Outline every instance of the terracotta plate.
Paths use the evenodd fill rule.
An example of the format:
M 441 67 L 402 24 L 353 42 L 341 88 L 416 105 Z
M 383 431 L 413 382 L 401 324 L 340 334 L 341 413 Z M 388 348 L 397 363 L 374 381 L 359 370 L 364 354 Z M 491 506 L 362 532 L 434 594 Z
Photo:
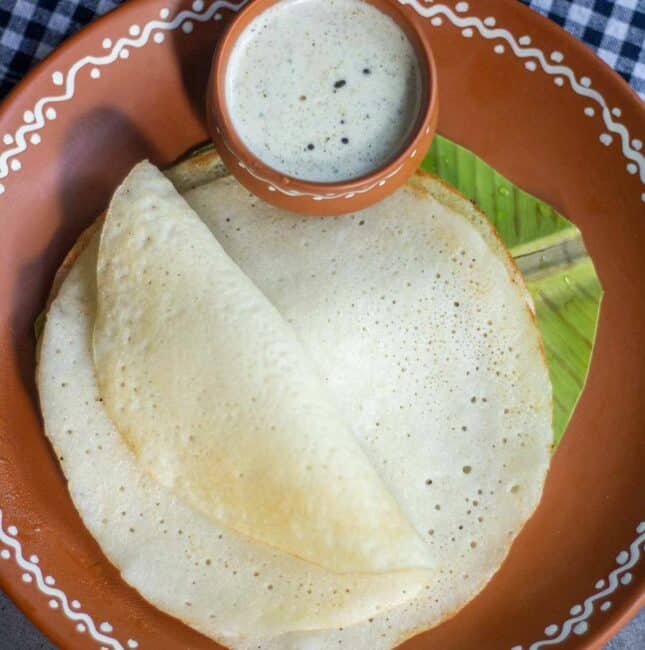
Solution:
M 404 0 L 430 33 L 438 66 L 441 103 L 440 132 L 470 148 L 512 180 L 555 206 L 582 229 L 605 289 L 597 345 L 587 388 L 555 458 L 540 508 L 515 543 L 507 561 L 487 589 L 451 621 L 407 644 L 409 648 L 535 650 L 545 647 L 595 648 L 638 608 L 645 590 L 645 485 L 645 211 L 644 108 L 636 95 L 585 47 L 514 0 L 432 3 Z M 84 528 L 71 503 L 55 457 L 43 435 L 34 382 L 34 318 L 43 307 L 55 270 L 81 230 L 95 218 L 126 171 L 144 156 L 164 166 L 205 138 L 202 101 L 210 57 L 219 32 L 236 5 L 222 0 L 143 0 L 125 5 L 70 40 L 26 79 L 4 104 L 0 119 L 0 577 L 3 587 L 45 633 L 66 650 L 81 648 L 213 649 L 214 643 L 151 607 L 121 580 Z

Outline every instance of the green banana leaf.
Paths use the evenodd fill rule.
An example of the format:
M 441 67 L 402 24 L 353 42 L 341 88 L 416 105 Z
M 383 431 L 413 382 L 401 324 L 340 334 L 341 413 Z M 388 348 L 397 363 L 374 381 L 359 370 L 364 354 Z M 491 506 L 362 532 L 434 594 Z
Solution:
M 553 390 L 554 408 L 553 425 L 555 446 L 561 440 L 585 384 L 591 359 L 602 295 L 602 289 L 592 261 L 585 248 L 580 231 L 570 222 L 546 204 L 517 187 L 470 151 L 437 134 L 422 165 L 424 169 L 442 178 L 470 199 L 489 217 L 520 268 L 535 303 L 537 320 L 544 344 Z

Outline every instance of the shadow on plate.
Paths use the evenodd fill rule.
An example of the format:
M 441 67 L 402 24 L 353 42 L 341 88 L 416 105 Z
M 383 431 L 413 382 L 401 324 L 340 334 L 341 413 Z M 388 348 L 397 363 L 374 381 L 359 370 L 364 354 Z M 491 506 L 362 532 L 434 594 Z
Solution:
M 106 208 L 114 190 L 135 163 L 149 156 L 153 161 L 157 156 L 155 145 L 143 136 L 127 117 L 111 108 L 100 106 L 78 119 L 69 130 L 60 154 L 57 188 L 60 218 L 46 246 L 34 257 L 23 263 L 18 272 L 13 292 L 11 320 L 14 348 L 22 382 L 38 413 L 38 402 L 34 375 L 36 360 L 34 321 L 44 308 L 54 275 L 81 232 Z

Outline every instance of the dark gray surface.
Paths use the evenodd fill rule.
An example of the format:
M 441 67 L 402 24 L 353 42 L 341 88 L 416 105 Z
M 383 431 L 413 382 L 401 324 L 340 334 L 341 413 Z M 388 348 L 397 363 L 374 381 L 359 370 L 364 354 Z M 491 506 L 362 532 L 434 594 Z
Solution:
M 47 640 L 23 615 L 4 593 L 0 590 L 0 650 L 57 650 L 56 646 Z M 636 617 L 631 623 L 627 626 L 611 641 L 602 650 L 645 650 L 645 608 Z M 88 648 L 92 648 L 97 645 L 88 640 Z

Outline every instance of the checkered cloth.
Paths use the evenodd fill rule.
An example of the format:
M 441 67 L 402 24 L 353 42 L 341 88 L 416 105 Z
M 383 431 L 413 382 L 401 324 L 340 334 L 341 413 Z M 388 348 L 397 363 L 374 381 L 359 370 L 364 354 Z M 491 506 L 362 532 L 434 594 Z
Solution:
M 536 11 L 550 18 L 562 26 L 569 32 L 593 48 L 602 59 L 628 81 L 641 97 L 645 99 L 645 0 L 544 0 L 522 0 Z
M 124 0 L 0 0 L 0 98 L 4 97 L 26 72 L 66 38 L 99 15 L 103 14 L 120 4 Z M 645 0 L 522 0 L 526 4 L 555 21 L 595 50 L 599 56 L 624 77 L 641 96 L 645 99 Z

